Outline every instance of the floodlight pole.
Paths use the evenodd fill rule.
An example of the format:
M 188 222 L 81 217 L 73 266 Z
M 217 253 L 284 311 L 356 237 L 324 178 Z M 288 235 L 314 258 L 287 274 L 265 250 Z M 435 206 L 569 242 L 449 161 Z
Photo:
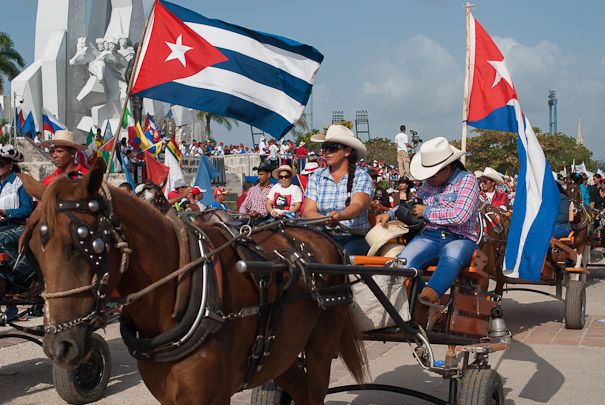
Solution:
M 155 9 L 157 0 L 154 0 L 146 19 L 135 58 L 134 65 L 129 82 L 123 107 L 117 131 L 114 137 L 114 142 L 104 177 L 104 181 L 107 182 L 113 160 L 116 150 L 120 132 L 131 93 L 133 83 L 139 60 L 142 47 L 145 37 L 149 21 L 150 18 Z

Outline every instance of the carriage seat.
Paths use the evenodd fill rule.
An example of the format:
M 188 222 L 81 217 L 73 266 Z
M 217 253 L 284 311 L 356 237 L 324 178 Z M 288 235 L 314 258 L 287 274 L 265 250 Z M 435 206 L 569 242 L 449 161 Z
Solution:
M 487 263 L 488 259 L 486 255 L 478 249 L 473 254 L 470 265 L 461 269 L 458 276 L 463 278 L 480 279 L 489 277 L 484 269 Z M 389 261 L 395 259 L 392 257 L 370 256 L 353 256 L 351 262 L 356 265 L 384 265 Z M 431 266 L 424 271 L 423 274 L 432 274 L 437 266 Z
M 572 230 L 567 237 L 560 238 L 557 240 L 567 245 L 573 245 L 575 237 L 574 236 L 574 231 Z M 552 242 L 551 243 L 552 245 Z

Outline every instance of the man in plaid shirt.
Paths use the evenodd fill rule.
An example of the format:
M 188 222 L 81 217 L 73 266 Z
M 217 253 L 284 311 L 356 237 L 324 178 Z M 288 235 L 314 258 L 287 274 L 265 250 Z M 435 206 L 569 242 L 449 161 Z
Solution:
M 479 189 L 475 176 L 466 170 L 459 158 L 465 154 L 449 144 L 445 138 L 439 137 L 425 142 L 411 162 L 411 173 L 414 178 L 425 181 L 416 196 L 423 201 L 413 206 L 412 211 L 416 216 L 424 218 L 428 223 L 424 230 L 410 241 L 397 257 L 407 261 L 407 266 L 424 270 L 431 265 L 436 265 L 436 269 L 426 287 L 420 278 L 420 299 L 437 305 L 440 298 L 454 282 L 461 268 L 469 265 L 474 251 L 478 249 L 477 220 L 479 205 Z M 416 306 L 414 317 L 420 323 L 430 308 L 421 304 Z M 395 217 L 396 208 L 376 218 L 382 224 Z M 430 320 L 434 323 L 441 312 L 436 310 Z
M 250 213 L 252 217 L 257 217 L 263 219 L 268 218 L 269 214 L 266 208 L 266 203 L 268 195 L 272 187 L 271 181 L 270 181 L 272 170 L 271 166 L 266 163 L 261 163 L 261 166 L 252 169 L 258 171 L 259 182 L 249 190 L 245 200 L 240 207 L 239 211 L 243 213 Z

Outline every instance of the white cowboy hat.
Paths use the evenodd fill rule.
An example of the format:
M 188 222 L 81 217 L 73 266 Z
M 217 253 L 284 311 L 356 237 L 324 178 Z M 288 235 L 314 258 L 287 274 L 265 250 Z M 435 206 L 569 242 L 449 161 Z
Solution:
M 446 138 L 442 137 L 437 137 L 423 143 L 418 153 L 415 154 L 410 165 L 410 170 L 413 177 L 418 180 L 425 180 L 431 177 L 444 167 L 460 158 L 465 153 L 450 145 Z
M 311 137 L 311 141 L 316 142 L 328 142 L 339 143 L 350 147 L 356 150 L 358 159 L 364 159 L 367 155 L 367 150 L 362 141 L 355 137 L 354 133 L 348 128 L 342 125 L 337 124 L 333 124 L 327 130 L 326 134 L 316 134 Z
M 365 238 L 370 248 L 366 256 L 374 256 L 379 249 L 391 240 L 396 238 L 401 235 L 406 234 L 409 230 L 407 226 L 403 222 L 394 220 L 387 222 L 384 227 L 380 224 L 376 224 L 366 235 Z
M 291 179 L 292 177 L 296 176 L 297 172 L 295 168 L 294 170 L 291 166 L 287 165 L 282 165 L 272 171 L 272 175 L 274 179 L 279 179 L 279 173 L 282 171 L 288 171 L 290 174 Z
M 558 184 L 563 185 L 564 185 L 564 181 L 559 179 L 559 175 L 553 171 L 552 170 L 552 174 L 554 179 Z
M 319 168 L 319 166 L 318 162 L 314 161 L 307 161 L 304 168 L 301 172 L 300 174 L 304 175 L 312 173 L 314 171 Z
M 70 147 L 75 149 L 78 151 L 83 151 L 89 148 L 85 145 L 82 145 L 75 142 L 75 136 L 73 132 L 66 130 L 56 130 L 55 134 L 53 139 L 49 140 L 42 141 L 40 144 L 41 147 L 49 148 L 60 147 Z
M 486 167 L 484 171 L 483 172 L 479 171 L 475 172 L 475 176 L 478 178 L 482 177 L 486 177 L 490 179 L 495 181 L 497 186 L 502 186 L 504 185 L 504 181 L 503 179 L 496 170 L 490 167 Z
M 404 245 L 398 243 L 394 243 L 390 242 L 381 247 L 378 252 L 378 256 L 385 257 L 395 257 L 403 250 L 404 246 Z

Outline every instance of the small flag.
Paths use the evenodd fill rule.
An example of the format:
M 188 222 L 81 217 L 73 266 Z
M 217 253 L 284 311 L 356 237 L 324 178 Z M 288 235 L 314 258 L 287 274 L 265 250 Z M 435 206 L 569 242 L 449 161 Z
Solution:
M 164 164 L 169 167 L 170 170 L 167 183 L 166 181 L 165 191 L 166 196 L 169 192 L 174 190 L 174 184 L 177 179 L 184 179 L 184 175 L 182 169 L 180 161 L 180 156 L 173 139 L 172 139 L 167 143 L 166 147 L 164 157 L 165 155 L 165 160 Z
M 52 139 L 52 138 L 57 130 L 64 130 L 68 128 L 63 124 L 49 111 L 45 108 L 43 108 L 43 116 L 42 114 L 43 122 L 43 130 L 45 134 L 45 139 Z
M 32 138 L 35 137 L 37 131 L 35 125 L 33 117 L 32 112 L 30 111 L 25 121 L 21 127 L 21 133 L 23 134 L 27 134 L 27 133 L 31 134 Z
M 156 160 L 147 150 L 143 152 L 145 163 L 146 161 L 147 176 L 151 181 L 157 185 L 159 185 L 166 180 L 169 173 L 170 169 L 169 167 Z
M 213 194 L 211 193 L 212 187 L 211 180 L 216 177 L 220 174 L 218 171 L 208 158 L 203 154 L 202 154 L 199 162 L 198 167 L 194 181 L 194 185 L 200 187 L 198 188 L 208 190 L 203 195 L 202 201 L 204 205 L 208 206 L 214 202 Z
M 100 151 L 101 155 L 104 160 L 106 165 L 110 164 L 109 162 L 113 146 L 116 141 L 115 135 L 111 140 L 101 147 L 99 151 Z M 121 159 L 120 157 L 121 153 L 118 146 L 114 154 L 113 161 L 111 162 L 110 173 L 116 173 L 122 171 Z

